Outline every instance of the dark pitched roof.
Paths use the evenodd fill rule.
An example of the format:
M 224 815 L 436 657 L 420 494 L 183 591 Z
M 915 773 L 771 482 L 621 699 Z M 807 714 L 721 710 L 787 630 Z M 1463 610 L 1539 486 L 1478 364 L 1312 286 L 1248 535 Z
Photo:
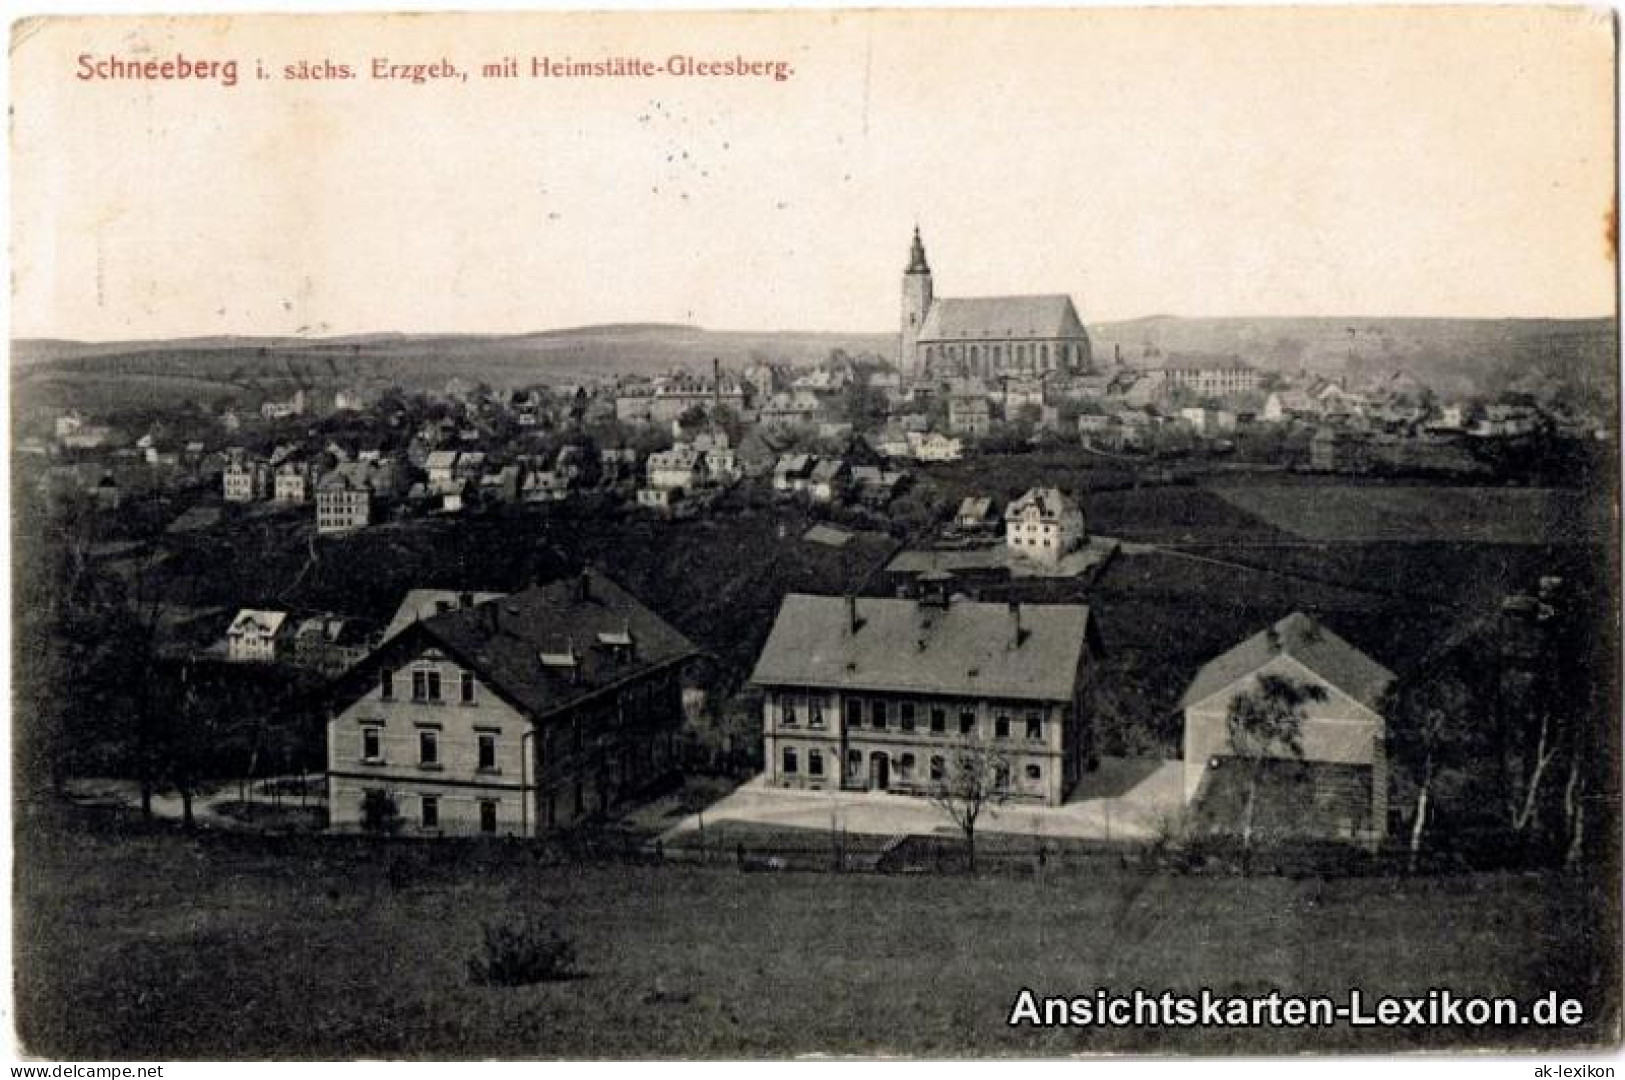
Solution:
M 1008 604 L 956 601 L 945 608 L 922 605 L 910 600 L 862 597 L 855 600 L 859 628 L 852 632 L 847 598 L 793 594 L 786 596 L 751 678 L 758 685 L 822 686 L 1044 701 L 1069 701 L 1075 694 L 1079 665 L 1090 637 L 1088 607 L 1071 604 L 1020 605 L 1021 643 L 1016 643 L 1016 618 Z
M 922 341 L 980 338 L 993 339 L 1022 338 L 1045 339 L 1086 337 L 1086 332 L 1070 297 L 1065 295 L 1027 295 L 1017 296 L 937 299 L 929 309 L 918 339 Z
M 406 644 L 418 638 L 441 646 L 486 681 L 509 702 L 536 718 L 561 710 L 616 683 L 697 654 L 697 647 L 624 589 L 597 573 L 588 573 L 584 595 L 579 578 L 573 577 L 523 590 L 503 598 L 427 619 L 404 630 L 397 641 Z M 545 666 L 541 654 L 574 653 L 574 667 Z M 635 643 L 631 655 L 603 643 L 628 632 Z
M 1393 673 L 1305 614 L 1295 612 L 1205 664 L 1199 671 L 1182 698 L 1181 708 L 1199 703 L 1267 665 L 1277 655 L 1288 655 L 1332 686 L 1368 708 L 1377 709 L 1383 694 L 1394 678 Z

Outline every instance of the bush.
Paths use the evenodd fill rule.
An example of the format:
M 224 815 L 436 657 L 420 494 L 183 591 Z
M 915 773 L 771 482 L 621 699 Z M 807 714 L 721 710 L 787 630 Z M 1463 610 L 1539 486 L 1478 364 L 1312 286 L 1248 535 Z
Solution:
M 484 925 L 484 939 L 482 951 L 468 962 L 470 978 L 476 984 L 492 986 L 520 986 L 568 979 L 575 976 L 575 948 L 572 942 L 547 925 L 540 916 L 531 914 L 517 924 L 501 926 L 488 923 Z

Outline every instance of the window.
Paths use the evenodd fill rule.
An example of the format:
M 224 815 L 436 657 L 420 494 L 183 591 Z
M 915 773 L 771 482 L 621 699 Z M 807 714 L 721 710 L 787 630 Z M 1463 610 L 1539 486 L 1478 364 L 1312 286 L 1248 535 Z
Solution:
M 1009 788 L 1010 774 L 1010 770 L 1008 764 L 1001 762 L 996 766 L 994 784 L 996 790 L 1003 790 Z
M 798 772 L 797 750 L 788 747 L 783 750 L 782 763 L 782 772 L 785 774 L 794 774 Z
M 797 721 L 795 699 L 786 694 L 781 700 L 781 722 L 786 725 L 795 725 Z
M 382 760 L 381 745 L 381 728 L 369 725 L 362 728 L 362 757 L 364 761 L 373 762 Z
M 496 771 L 496 733 L 477 733 L 477 768 L 481 771 Z
M 394 673 L 392 669 L 386 667 L 380 670 L 380 697 L 385 700 L 391 700 L 394 696 Z
M 911 753 L 905 753 L 901 756 L 900 763 L 900 774 L 903 779 L 911 779 L 915 763 L 915 756 Z
M 850 728 L 858 728 L 862 726 L 862 718 L 861 703 L 858 699 L 848 698 L 845 706 L 846 718 L 846 725 Z
M 1037 715 L 1029 715 L 1026 719 L 1026 738 L 1030 740 L 1041 740 L 1043 737 L 1043 722 L 1041 717 Z
M 871 722 L 876 730 L 885 730 L 887 723 L 887 709 L 886 702 L 882 700 L 876 700 L 871 703 Z
M 976 713 L 972 710 L 962 710 L 959 716 L 959 730 L 960 734 L 965 735 L 971 734 L 975 728 L 976 720 Z
M 941 734 L 945 732 L 946 728 L 946 714 L 944 709 L 940 708 L 932 708 L 930 715 L 930 728 L 933 733 Z
M 849 778 L 856 778 L 861 776 L 862 772 L 862 752 L 856 749 L 852 749 L 848 751 L 847 760 L 847 770 Z
M 915 730 L 915 705 L 911 702 L 903 702 L 899 707 L 900 723 L 903 731 L 911 732 Z
M 433 730 L 420 730 L 419 734 L 420 748 L 420 764 L 426 766 L 435 766 L 439 764 L 438 745 L 438 732 Z
M 945 773 L 945 762 L 943 756 L 933 756 L 930 760 L 930 779 L 933 781 L 940 781 L 944 779 Z
M 995 737 L 1001 739 L 1008 738 L 1010 734 L 1010 722 L 1008 716 L 1000 715 L 995 719 Z
M 435 829 L 439 827 L 439 797 L 432 795 L 424 795 L 421 799 L 421 824 L 424 829 Z
M 474 674 L 468 671 L 463 671 L 460 675 L 460 699 L 463 704 L 474 704 L 476 700 L 476 682 Z
M 437 702 L 441 700 L 441 687 L 440 672 L 436 669 L 418 669 L 413 671 L 413 700 L 418 701 L 432 701 Z
M 495 834 L 497 830 L 497 815 L 498 803 L 493 800 L 481 800 L 479 804 L 480 832 L 484 834 Z
M 820 728 L 824 726 L 822 703 L 818 698 L 811 698 L 808 705 L 808 722 L 811 727 Z
M 809 751 L 808 760 L 808 771 L 810 776 L 823 776 L 823 760 L 821 750 L 814 749 Z
M 1041 779 L 1041 769 L 1039 765 L 1033 764 L 1026 767 L 1026 775 L 1029 780 L 1037 781 Z

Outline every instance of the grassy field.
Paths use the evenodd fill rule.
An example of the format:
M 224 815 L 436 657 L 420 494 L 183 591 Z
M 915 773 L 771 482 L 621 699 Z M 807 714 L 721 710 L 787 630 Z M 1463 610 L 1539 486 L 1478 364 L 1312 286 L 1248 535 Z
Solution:
M 1602 543 L 1609 537 L 1607 506 L 1590 492 L 1547 489 L 1383 485 L 1254 486 L 1215 488 L 1215 495 L 1286 533 L 1311 541 L 1346 544 L 1456 541 L 1489 544 Z
M 1009 1029 L 1004 1021 L 1019 989 L 1074 995 L 1097 987 L 1305 993 L 1422 993 L 1432 987 L 1529 997 L 1551 990 L 1582 997 L 1592 1018 L 1613 998 L 1600 947 L 1605 894 L 1579 880 L 1540 875 L 1340 880 L 1172 876 L 1096 870 L 1084 875 L 952 877 L 797 874 L 672 867 L 544 867 L 515 845 L 368 843 L 144 832 L 28 807 L 19 811 L 16 948 L 18 1028 L 32 1053 L 59 1058 L 782 1056 L 815 1053 L 1023 1056 L 1101 1051 L 1188 1052 L 1416 1049 L 1467 1045 L 1570 1046 L 1604 1039 L 1612 1020 L 1569 1031 L 1472 1029 L 1367 1031 Z M 577 944 L 581 978 L 514 990 L 471 986 L 465 969 L 485 922 L 540 911 Z

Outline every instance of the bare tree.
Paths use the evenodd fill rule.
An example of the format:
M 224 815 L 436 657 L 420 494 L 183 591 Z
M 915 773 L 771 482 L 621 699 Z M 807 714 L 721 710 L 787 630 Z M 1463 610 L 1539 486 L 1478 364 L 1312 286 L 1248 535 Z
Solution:
M 1462 680 L 1449 673 L 1438 673 L 1396 689 L 1386 710 L 1394 719 L 1392 729 L 1397 758 L 1409 773 L 1416 787 L 1415 803 L 1409 841 L 1408 868 L 1414 872 L 1417 868 L 1432 805 L 1434 783 L 1440 771 L 1462 757 L 1466 751 L 1469 718 L 1473 715 L 1470 691 Z
M 1002 753 L 974 739 L 952 751 L 944 765 L 943 775 L 934 782 L 931 799 L 964 834 L 967 845 L 967 865 L 972 874 L 976 871 L 976 830 L 980 817 L 987 808 L 1005 803 L 1009 797 L 1009 764 Z
M 1230 751 L 1246 765 L 1246 795 L 1241 826 L 1244 858 L 1251 852 L 1258 793 L 1266 766 L 1271 760 L 1303 758 L 1302 726 L 1305 705 L 1326 699 L 1326 692 L 1321 686 L 1271 674 L 1259 676 L 1256 685 L 1232 700 L 1226 718 Z

